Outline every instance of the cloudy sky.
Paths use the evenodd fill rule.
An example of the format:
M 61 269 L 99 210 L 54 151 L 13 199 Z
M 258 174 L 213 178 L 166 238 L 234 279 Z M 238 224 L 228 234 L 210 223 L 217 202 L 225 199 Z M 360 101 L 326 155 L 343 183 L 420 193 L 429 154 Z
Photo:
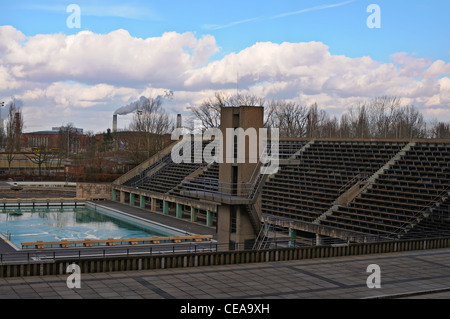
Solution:
M 101 132 L 112 127 L 112 115 L 116 110 L 137 100 L 142 96 L 151 97 L 164 96 L 166 92 L 173 91 L 171 98 L 164 101 L 164 106 L 170 114 L 190 115 L 189 108 L 214 95 L 216 91 L 250 93 L 269 98 L 292 100 L 307 105 L 315 102 L 331 114 L 339 114 L 349 106 L 383 95 L 394 95 L 421 109 L 426 118 L 450 121 L 450 4 L 449 0 L 412 1 L 372 0 L 281 0 L 275 1 L 257 0 L 171 0 L 159 1 L 137 0 L 125 2 L 116 0 L 24 0 L 10 1 L 0 0 L 0 101 L 7 103 L 14 97 L 22 103 L 26 131 L 44 130 L 69 123 L 93 132 Z M 119 128 L 125 128 L 131 118 L 132 114 L 119 116 Z M 367 10 L 374 3 L 380 10 Z

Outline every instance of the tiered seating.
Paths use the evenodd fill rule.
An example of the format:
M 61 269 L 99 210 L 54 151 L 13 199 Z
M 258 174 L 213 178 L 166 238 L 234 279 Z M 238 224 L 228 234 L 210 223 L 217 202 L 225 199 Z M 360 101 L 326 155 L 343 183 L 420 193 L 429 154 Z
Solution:
M 203 172 L 193 179 L 186 182 L 180 185 L 175 189 L 171 191 L 171 194 L 180 194 L 181 191 L 197 191 L 216 192 L 218 191 L 219 177 L 219 163 L 214 163 Z
M 214 163 L 206 170 L 193 179 L 181 185 L 169 193 L 174 194 L 180 194 L 181 190 L 194 191 L 219 192 L 219 163 Z M 291 157 L 305 145 L 308 141 L 296 140 L 279 140 L 279 150 L 278 154 L 280 159 L 286 159 Z M 270 142 L 269 141 L 267 148 L 270 152 L 271 149 Z M 275 156 L 276 154 L 269 153 L 268 156 Z
M 405 227 L 409 224 L 443 195 L 444 190 L 448 188 L 450 183 L 450 144 L 426 144 L 422 143 L 412 147 L 402 158 L 380 175 L 372 186 L 356 198 L 346 207 L 341 206 L 324 220 L 320 224 L 373 234 L 393 236 L 404 233 Z
M 203 165 L 204 164 L 198 164 L 184 163 L 178 164 L 172 163 L 167 165 L 161 170 L 154 175 L 149 178 L 144 180 L 138 188 L 161 193 L 166 193 L 168 192 L 182 182 L 185 177 L 190 174 Z
M 280 140 L 279 143 L 279 159 L 287 159 L 291 157 L 292 156 L 304 146 L 308 141 L 298 140 Z M 268 148 L 270 148 L 270 143 L 268 143 Z
M 152 170 L 156 169 L 159 165 L 161 167 L 166 163 L 170 163 L 171 161 L 171 157 L 170 153 L 156 161 L 139 174 L 136 175 L 131 178 L 124 183 L 123 184 L 123 185 L 128 186 L 139 186 Z
M 311 222 L 332 206 L 333 201 L 337 199 L 345 189 L 351 186 L 350 182 L 358 177 L 369 176 L 379 169 L 403 147 L 406 143 L 361 142 L 329 141 L 317 141 L 296 157 L 302 161 L 299 165 L 290 165 L 282 166 L 279 172 L 274 176 L 267 180 L 264 186 L 262 196 L 262 206 L 263 214 L 271 215 Z
M 206 165 L 204 162 L 200 163 L 193 163 L 196 155 L 192 150 L 191 155 L 191 163 L 182 163 L 178 164 L 173 162 L 171 159 L 171 154 L 168 154 L 165 158 L 165 165 L 149 176 L 142 178 L 133 184 L 134 187 L 150 191 L 162 193 L 166 193 L 173 189 L 182 182 L 184 178 L 198 169 Z M 145 171 L 149 171 L 153 168 L 156 168 L 159 164 L 154 163 L 153 166 Z M 197 154 L 198 158 L 202 158 L 202 154 Z M 193 150 L 194 150 L 193 143 L 191 144 Z
M 313 222 L 343 230 L 347 230 L 370 234 L 394 237 L 405 236 L 413 236 L 418 233 L 433 230 L 450 230 L 450 200 L 448 196 L 450 181 L 450 143 L 420 142 L 408 145 L 405 154 L 392 160 L 408 143 L 404 141 L 316 140 L 312 143 L 307 140 L 286 139 L 279 142 L 279 159 L 294 159 L 282 162 L 279 171 L 266 179 L 261 192 L 262 214 L 307 222 Z M 167 193 L 178 196 L 187 195 L 181 191 L 219 191 L 219 164 L 193 163 L 174 164 L 169 154 L 153 164 L 142 173 L 127 181 L 124 185 L 161 193 Z M 357 182 L 371 176 L 375 178 L 371 185 L 355 198 L 346 206 L 334 206 L 336 199 Z M 429 216 L 422 216 L 425 211 L 430 211 Z M 193 199 L 197 199 L 193 193 L 188 196 Z M 383 170 L 373 175 L 384 166 Z
M 432 214 L 425 218 L 402 238 L 412 238 L 425 235 L 429 237 L 436 237 L 442 234 L 450 235 L 450 197 L 447 197 L 439 206 L 433 210 Z

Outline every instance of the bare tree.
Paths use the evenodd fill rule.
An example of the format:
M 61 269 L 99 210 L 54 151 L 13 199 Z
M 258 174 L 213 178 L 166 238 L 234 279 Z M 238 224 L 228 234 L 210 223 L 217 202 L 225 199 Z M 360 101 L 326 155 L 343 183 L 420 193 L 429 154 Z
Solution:
M 280 101 L 272 100 L 269 104 L 270 115 L 266 121 L 266 126 L 271 127 L 275 127 L 279 128 L 280 137 L 304 137 L 306 134 L 308 108 L 293 102 Z
M 326 120 L 328 115 L 327 115 L 326 111 L 322 110 L 319 109 L 317 103 L 313 103 L 309 108 L 306 117 L 307 117 L 306 136 L 306 137 L 313 138 L 317 138 L 321 137 L 321 127 Z
M 367 111 L 367 115 L 369 123 L 369 129 L 368 136 L 375 138 L 391 138 L 395 137 L 395 133 L 392 128 L 399 114 L 399 110 L 401 107 L 401 102 L 400 98 L 393 96 L 380 96 L 382 97 L 377 97 L 368 102 L 365 106 Z
M 56 149 L 49 148 L 48 145 L 44 145 L 32 147 L 32 151 L 28 154 L 24 154 L 30 161 L 38 166 L 38 173 L 40 177 L 42 174 L 42 168 L 43 166 L 47 168 L 48 169 L 52 167 L 53 163 L 53 162 L 58 156 L 58 150 Z
M 335 116 L 331 117 L 325 110 L 321 109 L 314 103 L 308 107 L 303 106 L 296 103 L 280 100 L 273 100 L 267 101 L 254 95 L 228 95 L 224 93 L 216 93 L 214 97 L 203 101 L 201 105 L 192 109 L 193 117 L 201 121 L 204 128 L 219 127 L 220 123 L 220 109 L 224 107 L 245 105 L 264 106 L 265 112 L 264 127 L 279 127 L 280 137 L 335 138 L 385 138 L 389 139 L 404 138 L 425 138 L 429 137 L 440 138 L 450 138 L 450 128 L 449 124 L 435 121 L 428 126 L 419 110 L 411 105 L 403 105 L 400 98 L 395 96 L 382 96 L 351 106 L 342 114 L 339 119 Z
M 433 120 L 432 120 L 429 126 L 429 133 L 428 133 L 430 138 L 443 139 L 450 139 L 450 123 L 439 122 L 435 119 Z
M 226 107 L 249 106 L 260 106 L 264 107 L 266 103 L 265 99 L 252 94 L 227 94 L 223 92 L 216 92 L 213 98 L 209 98 L 205 100 L 198 106 L 194 107 L 191 109 L 194 119 L 201 121 L 203 128 L 207 129 L 210 128 L 218 128 L 220 125 L 220 112 L 221 108 Z M 266 113 L 266 123 L 273 109 L 269 107 Z
M 331 117 L 327 116 L 326 116 L 321 127 L 321 137 L 326 138 L 336 138 L 340 137 L 340 128 L 339 121 L 336 116 Z
M 16 104 L 14 99 L 9 105 L 8 119 L 6 129 L 6 140 L 5 151 L 7 158 L 8 163 L 8 167 L 9 173 L 11 170 L 11 164 L 15 157 L 16 153 L 21 150 L 21 138 L 23 127 L 23 118 L 21 109 Z
M 76 149 L 77 148 L 73 146 L 76 144 L 75 136 L 76 134 L 76 129 L 73 123 L 68 123 L 68 124 L 59 128 L 58 137 L 58 147 L 63 155 L 64 153 L 66 157 L 69 157 L 70 153 Z
M 148 157 L 153 155 L 164 147 L 164 134 L 168 134 L 172 132 L 174 128 L 174 124 L 162 106 L 162 99 L 154 99 L 150 98 L 145 100 L 140 108 L 136 112 L 130 125 L 130 130 L 134 131 L 139 133 L 138 138 L 138 148 L 146 152 Z
M 406 105 L 399 108 L 396 114 L 395 124 L 392 125 L 392 128 L 395 129 L 395 138 L 425 138 L 427 135 L 426 128 L 426 124 L 421 113 L 414 106 Z

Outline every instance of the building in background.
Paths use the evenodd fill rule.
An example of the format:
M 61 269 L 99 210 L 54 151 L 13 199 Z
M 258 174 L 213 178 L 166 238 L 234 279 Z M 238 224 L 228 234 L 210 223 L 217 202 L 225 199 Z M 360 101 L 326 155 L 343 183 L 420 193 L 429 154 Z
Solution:
M 25 133 L 22 134 L 22 149 L 26 150 L 30 150 L 36 147 L 51 149 L 58 149 L 63 150 L 68 154 L 80 153 L 86 150 L 87 142 L 87 137 L 83 132 L 83 128 L 67 127 L 61 126 L 63 127 L 53 127 L 52 130 L 40 131 Z

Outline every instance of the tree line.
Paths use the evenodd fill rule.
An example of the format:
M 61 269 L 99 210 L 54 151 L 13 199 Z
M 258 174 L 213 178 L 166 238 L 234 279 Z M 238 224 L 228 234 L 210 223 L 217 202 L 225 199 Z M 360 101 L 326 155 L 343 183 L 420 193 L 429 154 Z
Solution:
M 279 128 L 280 137 L 327 138 L 338 138 L 387 139 L 395 139 L 428 138 L 441 139 L 450 138 L 450 123 L 434 120 L 427 123 L 419 110 L 412 105 L 402 104 L 401 99 L 397 97 L 385 96 L 377 97 L 366 102 L 362 102 L 355 106 L 351 106 L 339 116 L 329 114 L 326 110 L 322 109 L 315 103 L 308 105 L 302 105 L 296 102 L 280 100 L 269 100 L 249 94 L 240 94 L 228 95 L 218 91 L 213 98 L 206 99 L 199 105 L 192 109 L 192 119 L 201 121 L 204 128 L 220 127 L 220 108 L 225 107 L 246 105 L 250 106 L 263 106 L 265 115 L 264 126 Z

